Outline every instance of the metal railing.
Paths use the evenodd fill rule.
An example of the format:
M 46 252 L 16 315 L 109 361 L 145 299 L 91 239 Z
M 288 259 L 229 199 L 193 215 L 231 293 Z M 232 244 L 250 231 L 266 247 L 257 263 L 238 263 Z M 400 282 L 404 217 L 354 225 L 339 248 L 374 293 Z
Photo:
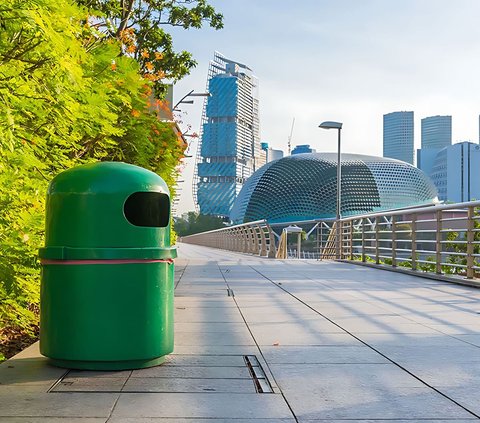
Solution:
M 368 263 L 437 274 L 456 275 L 470 279 L 480 277 L 480 201 L 399 210 L 355 216 L 342 219 L 338 222 L 341 234 L 340 251 L 337 251 L 336 236 L 336 223 L 334 219 L 269 224 L 264 220 L 184 237 L 181 241 L 274 258 L 283 228 L 293 224 L 301 227 L 304 232 L 300 255 L 294 242 L 287 241 L 287 257 L 298 257 L 308 259 L 336 259 Z
M 471 202 L 378 213 L 352 217 L 340 221 L 342 236 L 340 258 L 347 260 L 356 260 L 439 274 L 447 274 L 463 276 L 469 279 L 479 276 L 480 268 L 480 201 Z
M 248 253 L 266 257 L 275 258 L 276 254 L 276 249 L 275 238 L 270 225 L 264 220 L 260 220 L 253 222 L 219 229 L 187 236 L 181 238 L 180 241 L 182 242 L 244 253 Z

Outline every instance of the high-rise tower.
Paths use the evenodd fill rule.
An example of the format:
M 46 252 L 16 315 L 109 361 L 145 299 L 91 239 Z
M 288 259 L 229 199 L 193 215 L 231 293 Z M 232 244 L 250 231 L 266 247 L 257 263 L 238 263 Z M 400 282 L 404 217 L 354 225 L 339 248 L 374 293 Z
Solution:
M 414 160 L 414 111 L 402 111 L 385 114 L 383 117 L 383 156 L 385 157 L 397 159 L 412 164 Z
M 214 60 L 210 62 L 207 84 L 211 96 L 205 101 L 202 119 L 202 133 L 198 149 L 193 186 L 194 200 L 199 207 L 201 213 L 222 216 L 228 216 L 238 193 L 249 176 L 265 163 L 265 154 L 262 154 L 260 142 L 258 104 L 258 80 L 253 74 L 251 69 L 245 65 L 226 58 L 215 51 Z
M 421 120 L 421 149 L 430 148 L 438 148 L 440 149 L 448 146 L 452 144 L 452 116 L 436 116 L 427 117 Z
M 440 200 L 452 202 L 464 202 L 476 200 L 480 199 L 480 178 L 478 178 L 478 170 L 480 167 L 480 145 L 470 142 L 461 142 L 456 144 L 448 146 L 440 150 L 438 150 L 430 176 L 438 190 Z
M 432 177 L 433 168 L 437 155 L 441 149 L 452 145 L 452 116 L 438 116 L 427 117 L 421 120 L 421 149 L 417 150 L 417 167 L 424 171 L 428 175 Z

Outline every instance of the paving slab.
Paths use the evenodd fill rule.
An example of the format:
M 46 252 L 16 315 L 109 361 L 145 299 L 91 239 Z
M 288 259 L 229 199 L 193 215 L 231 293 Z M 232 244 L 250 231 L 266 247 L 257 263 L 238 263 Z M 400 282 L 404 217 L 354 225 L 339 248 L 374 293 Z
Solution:
M 197 378 L 155 378 L 149 377 L 147 378 L 130 378 L 121 389 L 124 392 L 143 392 L 176 393 L 216 393 L 220 392 L 235 393 L 248 393 L 255 394 L 256 390 L 255 385 L 251 378 L 234 379 L 226 378 L 220 379 L 209 378 L 205 379 Z
M 349 419 L 318 419 L 314 420 L 306 419 L 308 420 L 301 419 L 300 421 L 303 423 L 322 423 L 320 422 L 329 423 L 410 423 L 417 422 L 417 420 L 411 419 L 406 420 L 404 419 L 391 419 L 385 420 L 381 419 L 377 420 Z M 475 418 L 470 419 L 437 419 L 433 420 L 429 419 L 422 419 L 419 423 L 471 423 L 479 420 Z
M 271 365 L 272 371 L 280 388 L 288 400 L 293 411 L 299 420 L 328 418 L 333 419 L 401 419 L 407 416 L 414 420 L 429 418 L 463 418 L 472 417 L 469 413 L 393 365 L 361 364 L 345 364 L 341 365 Z
M 385 333 L 392 334 L 396 333 L 401 334 L 434 334 L 438 332 L 437 330 L 404 318 L 400 316 L 388 316 L 378 315 L 358 316 L 342 317 L 337 317 L 334 319 L 337 324 L 349 331 L 353 333 Z
M 207 418 L 208 419 L 200 418 L 191 419 L 189 418 L 158 418 L 154 417 L 144 418 L 121 418 L 113 417 L 108 420 L 108 423 L 296 423 L 296 420 L 292 418 L 290 419 L 275 419 L 277 418 L 269 419 L 236 419 L 227 419 L 219 418 L 221 419 L 213 418 L 215 419 Z
M 97 378 L 94 377 L 90 378 L 84 377 L 80 378 L 70 377 L 66 377 L 54 387 L 53 391 L 56 392 L 120 392 L 127 381 L 127 378 L 107 378 L 103 377 Z
M 168 366 L 197 366 L 201 367 L 205 366 L 234 367 L 245 367 L 245 361 L 242 354 L 228 354 L 224 353 L 222 354 L 216 348 L 217 354 L 204 355 L 200 354 L 172 354 L 166 357 L 164 365 L 160 367 L 153 367 L 149 369 L 138 370 L 137 372 L 143 371 L 147 372 L 150 371 L 155 372 L 157 368 L 159 372 L 162 369 Z M 258 353 L 258 349 L 254 349 L 255 352 Z
M 480 333 L 475 333 L 477 334 L 470 334 L 456 335 L 452 335 L 456 338 L 463 341 L 471 344 L 475 346 L 480 347 Z
M 235 308 L 237 307 L 235 303 L 231 298 L 225 299 L 208 299 L 198 298 L 198 295 L 193 296 L 189 295 L 187 296 L 183 296 L 175 295 L 175 308 L 186 307 L 196 307 L 194 306 L 205 308 L 212 307 L 216 308 L 218 307 Z
M 48 417 L 1 417 L 1 422 L 4 423 L 107 423 L 107 418 L 71 417 L 54 417 L 50 416 Z
M 20 386 L 39 386 L 47 389 L 51 386 L 61 377 L 66 373 L 65 369 L 49 366 L 47 358 L 40 356 L 38 343 L 37 342 L 0 366 L 0 386 L 16 386 L 20 388 Z
M 255 355 L 259 353 L 259 349 L 254 345 L 210 345 L 204 344 L 206 345 L 175 345 L 174 349 L 174 353 L 180 355 L 196 355 L 194 354 L 203 355 L 236 355 L 240 356 L 247 355 Z
M 121 394 L 112 415 L 114 417 L 178 417 L 194 419 L 201 418 L 208 418 L 213 419 L 224 418 L 236 419 L 245 418 L 290 418 L 292 415 L 282 396 L 275 394 L 232 394 L 222 393 L 216 394 L 166 393 L 146 393 L 142 394 Z
M 239 323 L 217 322 L 203 322 L 199 323 L 195 322 L 176 322 L 174 326 L 175 333 L 188 332 L 227 332 L 231 333 L 238 332 L 248 333 L 248 329 L 244 322 Z
M 0 393 L 1 402 L 0 413 L 0 421 L 5 417 L 38 417 L 42 416 L 51 417 L 108 417 L 119 397 L 119 394 L 105 393 L 46 393 L 44 389 L 37 387 L 26 386 L 21 388 L 15 387 L 0 386 Z
M 244 332 L 201 332 L 197 331 L 187 332 L 179 332 L 175 334 L 175 344 L 178 346 L 213 346 L 217 345 L 222 346 L 244 346 L 255 345 L 254 339 L 246 329 Z
M 99 423 L 207 423 L 380 422 L 465 423 L 479 420 L 480 408 L 476 393 L 480 390 L 480 290 L 348 264 L 307 260 L 274 260 L 181 244 L 177 261 L 175 316 L 175 352 L 167 357 L 163 365 L 147 369 L 119 372 L 66 371 L 48 365 L 35 345 L 0 366 L 0 421 L 10 423 L 82 422 Z M 244 356 L 255 356 L 261 366 L 248 368 Z M 261 386 L 274 393 L 257 393 Z
M 313 322 L 282 323 L 250 324 L 250 328 L 255 339 L 259 345 L 341 345 L 361 345 L 359 341 L 354 338 L 337 327 L 320 318 Z M 325 330 L 323 333 L 321 327 Z
M 342 364 L 354 363 L 363 364 L 370 364 L 375 363 L 379 364 L 390 363 L 386 358 L 365 346 L 290 346 L 280 345 L 278 346 L 262 346 L 262 352 L 265 359 L 269 364 L 331 364 L 335 363 Z
M 133 371 L 131 378 L 188 378 L 211 379 L 251 379 L 249 371 L 244 362 L 242 367 L 210 366 L 158 366 L 150 368 L 137 370 Z
M 191 322 L 195 323 L 200 322 L 216 322 L 243 323 L 243 318 L 237 309 L 221 307 L 176 307 L 174 311 L 174 318 L 176 322 Z

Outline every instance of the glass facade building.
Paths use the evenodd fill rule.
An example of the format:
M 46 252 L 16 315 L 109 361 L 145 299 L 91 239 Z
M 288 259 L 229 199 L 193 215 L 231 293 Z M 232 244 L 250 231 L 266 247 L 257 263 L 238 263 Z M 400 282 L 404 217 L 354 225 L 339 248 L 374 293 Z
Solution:
M 430 148 L 438 148 L 440 149 L 448 146 L 452 144 L 452 116 L 438 116 L 427 117 L 421 120 L 421 149 Z
M 312 146 L 308 145 L 299 145 L 295 147 L 291 152 L 292 155 L 298 154 L 309 153 L 314 153 L 317 151 L 314 149 L 310 147 Z
M 438 151 L 434 161 L 431 177 L 438 190 L 440 200 L 451 202 L 463 202 L 476 200 L 480 200 L 480 179 L 479 175 L 480 163 L 480 145 L 469 142 L 461 142 L 444 148 Z
M 452 145 L 452 116 L 431 116 L 421 120 L 421 149 L 417 150 L 417 167 L 424 171 L 428 175 L 432 178 L 432 173 L 436 158 L 441 149 Z
M 251 177 L 242 189 L 233 207 L 230 218 L 234 223 L 241 223 L 263 219 L 273 222 L 284 222 L 325 218 L 334 218 L 336 214 L 337 159 L 336 153 L 309 153 L 289 156 L 266 164 Z M 354 154 L 342 154 L 342 175 L 341 182 L 342 196 L 341 216 L 350 216 L 379 211 L 434 204 L 438 201 L 436 188 L 431 181 L 422 171 L 411 165 L 397 160 Z
M 392 112 L 383 116 L 383 156 L 389 158 L 400 160 L 410 164 L 414 163 L 414 111 L 402 111 L 400 112 Z
M 227 217 L 239 192 L 248 178 L 265 163 L 265 152 L 261 150 L 258 107 L 258 80 L 246 65 L 226 58 L 215 52 L 214 60 L 210 63 L 207 87 L 211 95 L 205 103 L 200 144 L 198 150 L 194 181 L 194 200 L 198 205 L 201 213 Z

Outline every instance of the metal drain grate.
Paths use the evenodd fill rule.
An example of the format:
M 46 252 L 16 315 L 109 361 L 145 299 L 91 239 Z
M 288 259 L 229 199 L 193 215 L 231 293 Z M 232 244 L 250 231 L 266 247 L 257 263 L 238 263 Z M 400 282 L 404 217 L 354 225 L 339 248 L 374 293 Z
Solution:
M 48 392 L 108 392 L 143 393 L 148 392 L 163 393 L 167 392 L 190 393 L 273 393 L 274 391 L 256 355 L 169 355 L 166 362 L 162 365 L 145 369 L 107 372 L 103 371 L 89 371 L 69 370 Z
M 247 355 L 243 357 L 255 384 L 256 389 L 258 393 L 273 393 L 272 387 L 262 368 L 255 355 Z

